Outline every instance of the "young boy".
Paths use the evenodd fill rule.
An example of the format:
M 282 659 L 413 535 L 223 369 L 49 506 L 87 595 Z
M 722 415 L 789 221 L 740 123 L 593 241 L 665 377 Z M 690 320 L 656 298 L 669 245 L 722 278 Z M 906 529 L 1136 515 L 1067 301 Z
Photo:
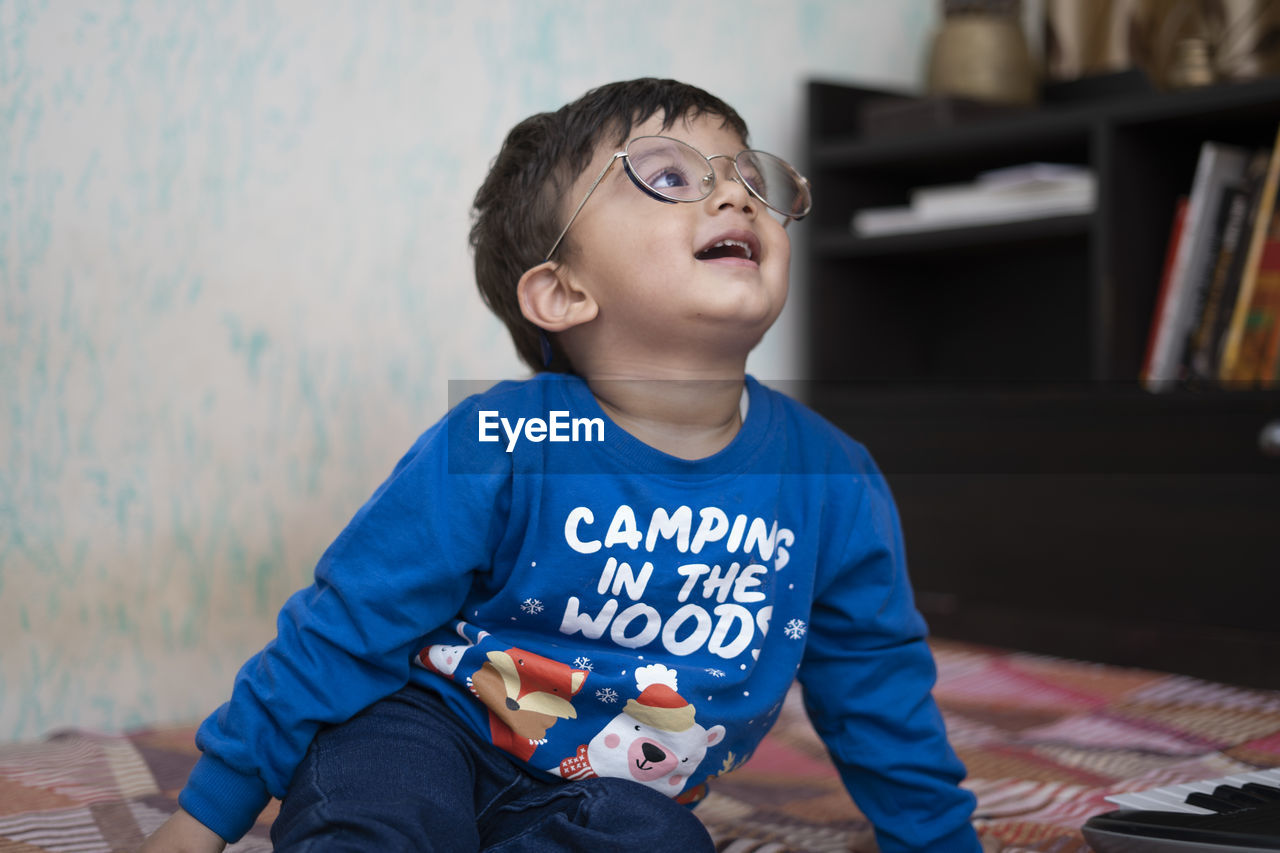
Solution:
M 230 699 L 199 730 L 202 756 L 179 800 L 183 809 L 150 839 L 146 850 L 217 849 L 245 833 L 272 794 L 285 800 L 271 834 L 278 849 L 490 851 L 713 850 L 711 840 L 685 806 L 704 796 L 707 781 L 743 763 L 769 729 L 794 678 L 852 796 L 875 825 L 881 851 L 978 851 L 963 774 L 930 694 L 936 672 L 908 583 L 898 520 L 888 488 L 865 450 L 804 407 L 745 376 L 746 357 L 781 312 L 788 289 L 788 220 L 809 212 L 808 183 L 780 159 L 746 149 L 747 128 L 728 104 L 676 81 L 644 79 L 601 87 L 555 113 L 535 115 L 512 130 L 476 199 L 472 237 L 479 288 L 537 374 L 466 399 L 421 438 L 325 554 L 312 585 L 284 605 L 277 638 L 242 668 Z

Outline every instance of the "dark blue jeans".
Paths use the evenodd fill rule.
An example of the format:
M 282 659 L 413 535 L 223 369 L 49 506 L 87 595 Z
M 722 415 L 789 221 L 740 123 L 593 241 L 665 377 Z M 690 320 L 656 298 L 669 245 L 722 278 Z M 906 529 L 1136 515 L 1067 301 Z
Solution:
M 468 731 L 433 693 L 411 686 L 372 706 L 344 724 L 321 730 L 296 772 L 271 834 L 276 851 L 431 851 L 435 853 L 545 853 L 549 851 L 680 851 L 684 853 L 712 853 L 714 846 L 705 829 L 686 807 L 655 791 L 629 780 L 599 778 L 568 782 L 535 775 L 510 756 Z

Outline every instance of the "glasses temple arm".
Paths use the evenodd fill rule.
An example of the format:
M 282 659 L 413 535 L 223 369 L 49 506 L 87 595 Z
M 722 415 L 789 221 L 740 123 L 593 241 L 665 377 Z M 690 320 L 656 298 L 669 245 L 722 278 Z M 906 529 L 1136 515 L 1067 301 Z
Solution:
M 544 258 L 544 263 L 550 261 L 552 257 L 578 215 L 585 205 L 587 201 L 616 161 L 620 158 L 626 156 L 626 152 L 622 151 L 614 154 L 610 160 L 601 171 L 585 194 L 552 246 Z

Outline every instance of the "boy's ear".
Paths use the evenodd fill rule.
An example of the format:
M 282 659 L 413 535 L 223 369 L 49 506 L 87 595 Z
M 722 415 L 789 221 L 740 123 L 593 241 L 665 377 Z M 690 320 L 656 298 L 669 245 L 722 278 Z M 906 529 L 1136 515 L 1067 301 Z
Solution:
M 527 270 L 518 281 L 517 292 L 522 314 L 532 323 L 549 332 L 560 332 L 594 319 L 598 312 L 598 305 L 589 293 L 576 285 L 564 266 L 555 262 L 548 261 Z

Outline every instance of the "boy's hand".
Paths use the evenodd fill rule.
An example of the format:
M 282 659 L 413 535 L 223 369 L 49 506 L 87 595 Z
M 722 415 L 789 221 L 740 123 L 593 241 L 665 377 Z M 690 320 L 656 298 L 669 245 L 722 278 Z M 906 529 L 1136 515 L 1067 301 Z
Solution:
M 184 810 L 179 810 L 173 815 L 145 841 L 138 853 L 221 853 L 226 845 L 222 838 L 198 821 Z

